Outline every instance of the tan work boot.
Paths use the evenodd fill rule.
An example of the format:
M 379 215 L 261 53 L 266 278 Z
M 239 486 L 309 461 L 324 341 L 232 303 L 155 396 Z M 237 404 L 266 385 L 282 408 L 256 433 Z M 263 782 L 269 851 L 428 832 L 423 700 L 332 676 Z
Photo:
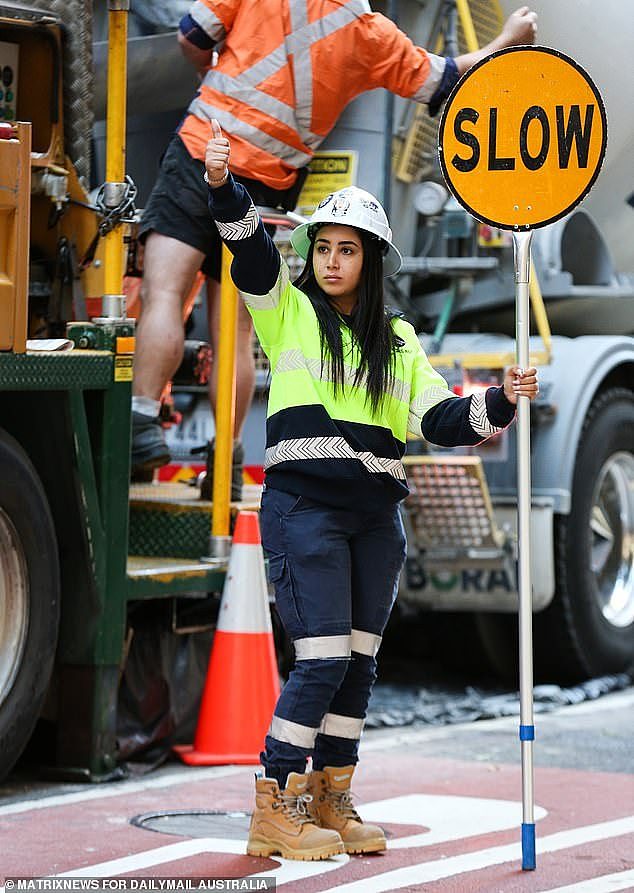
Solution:
M 247 855 L 267 857 L 277 853 L 284 858 L 298 860 L 321 860 L 344 852 L 344 846 L 338 831 L 323 829 L 314 823 L 306 810 L 311 798 L 307 791 L 307 775 L 291 772 L 288 777 L 285 789 L 280 792 L 277 781 L 269 778 L 256 778 L 256 805 L 251 822 L 247 847 Z
M 384 832 L 379 826 L 364 823 L 352 805 L 350 787 L 354 766 L 350 765 L 345 767 L 324 767 L 324 771 L 313 771 L 309 777 L 309 790 L 314 799 L 310 805 L 311 815 L 325 829 L 332 829 L 338 831 L 343 841 L 346 853 L 353 854 L 377 852 L 386 849 L 386 840 Z

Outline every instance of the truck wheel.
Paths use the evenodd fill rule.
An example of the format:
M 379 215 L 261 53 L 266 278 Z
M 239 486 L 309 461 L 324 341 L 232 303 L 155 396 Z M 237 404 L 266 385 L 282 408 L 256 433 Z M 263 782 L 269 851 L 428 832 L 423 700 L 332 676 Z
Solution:
M 548 674 L 569 681 L 628 670 L 634 660 L 634 394 L 625 388 L 612 388 L 599 395 L 592 404 L 585 419 L 576 457 L 570 515 L 557 518 L 555 532 L 556 596 L 546 610 L 534 616 L 534 649 L 541 676 Z
M 55 531 L 45 493 L 35 470 L 19 444 L 0 429 L 0 602 L 0 781 L 6 776 L 28 742 L 40 712 L 50 679 L 55 653 L 59 622 L 59 569 Z

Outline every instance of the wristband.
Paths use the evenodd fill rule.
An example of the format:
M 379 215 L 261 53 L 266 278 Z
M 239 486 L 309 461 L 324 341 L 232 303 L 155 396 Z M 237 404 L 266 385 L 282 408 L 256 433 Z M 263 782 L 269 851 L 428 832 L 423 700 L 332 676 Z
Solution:
M 206 170 L 204 172 L 203 177 L 204 181 L 207 185 L 212 187 L 217 186 L 223 185 L 227 180 L 229 172 L 227 168 L 223 177 L 216 180 L 210 179 Z

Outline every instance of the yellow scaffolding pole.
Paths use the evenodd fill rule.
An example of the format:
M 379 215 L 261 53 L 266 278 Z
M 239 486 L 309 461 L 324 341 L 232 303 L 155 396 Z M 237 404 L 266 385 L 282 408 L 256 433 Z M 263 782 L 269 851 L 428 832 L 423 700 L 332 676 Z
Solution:
M 125 182 L 127 90 L 127 39 L 129 0 L 109 0 L 108 9 L 109 36 L 108 41 L 107 120 L 106 153 L 106 204 L 111 200 L 116 207 L 116 190 Z M 117 226 L 105 236 L 104 249 L 105 305 L 112 296 L 121 297 L 124 263 L 123 228 Z M 122 315 L 116 312 L 110 313 L 107 305 L 104 309 L 104 316 Z
M 232 280 L 230 269 L 232 256 L 227 247 L 222 245 L 220 326 L 217 356 L 213 358 L 218 370 L 217 399 L 215 410 L 215 423 L 216 427 L 215 442 L 212 519 L 212 557 L 223 558 L 228 554 L 230 526 L 230 506 L 236 386 L 236 344 L 238 301 L 237 290 Z

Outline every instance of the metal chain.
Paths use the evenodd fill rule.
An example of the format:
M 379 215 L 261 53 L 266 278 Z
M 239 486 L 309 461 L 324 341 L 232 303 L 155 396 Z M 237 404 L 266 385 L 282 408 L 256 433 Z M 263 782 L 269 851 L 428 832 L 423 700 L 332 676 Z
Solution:
M 95 199 L 95 206 L 102 219 L 99 225 L 99 234 L 102 238 L 120 224 L 134 222 L 136 210 L 135 201 L 138 191 L 136 185 L 130 176 L 126 175 L 122 196 L 118 204 L 113 207 L 108 207 L 105 202 L 105 193 L 107 184 L 101 184 Z

